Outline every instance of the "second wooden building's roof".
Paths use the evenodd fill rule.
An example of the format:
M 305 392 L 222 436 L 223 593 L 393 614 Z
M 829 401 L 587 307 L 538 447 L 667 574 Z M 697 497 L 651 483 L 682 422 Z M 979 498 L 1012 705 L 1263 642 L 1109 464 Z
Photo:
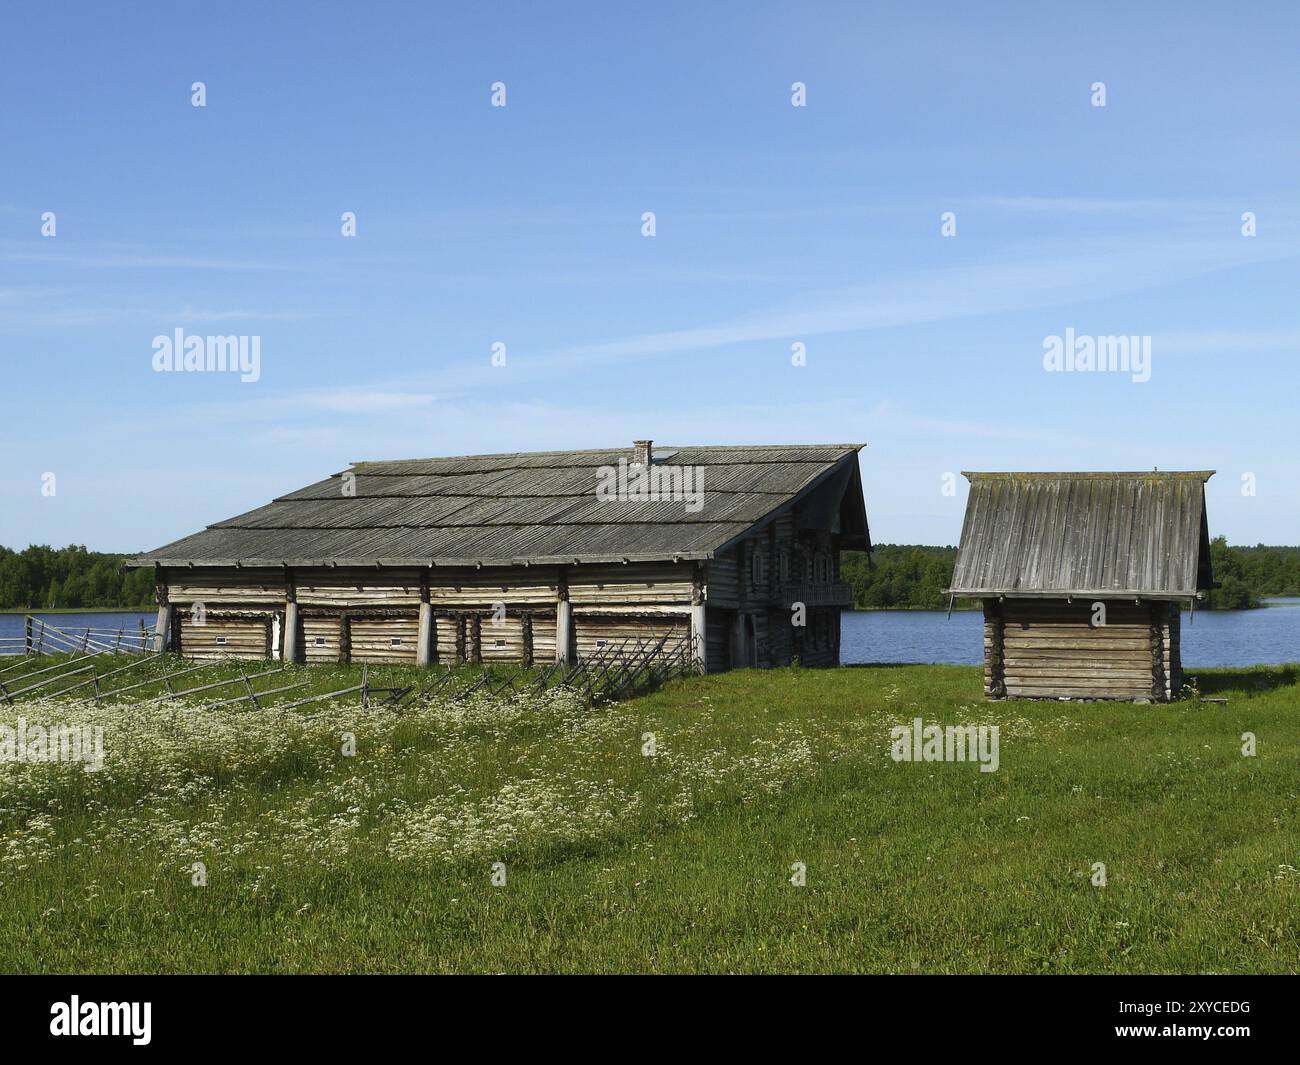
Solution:
M 1203 486 L 1214 471 L 1132 473 L 964 473 L 971 485 L 950 594 L 963 598 L 1080 596 L 1185 600 L 1213 587 Z
M 654 448 L 654 466 L 702 469 L 700 506 L 686 499 L 602 499 L 595 494 L 600 473 L 632 458 L 632 449 L 523 453 L 355 463 L 351 468 L 134 559 L 136 566 L 501 565 L 709 558 L 768 516 L 813 497 L 839 511 L 845 547 L 870 547 L 855 444 Z

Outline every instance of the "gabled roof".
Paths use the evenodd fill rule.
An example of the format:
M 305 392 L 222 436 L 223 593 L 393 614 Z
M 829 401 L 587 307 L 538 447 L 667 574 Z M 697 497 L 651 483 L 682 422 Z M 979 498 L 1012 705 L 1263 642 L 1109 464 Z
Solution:
M 1185 600 L 1213 587 L 1203 486 L 1214 471 L 1133 473 L 964 473 L 971 485 L 950 594 L 962 597 L 1061 597 L 1065 595 Z
M 599 472 L 632 458 L 631 448 L 470 456 L 361 463 L 247 513 L 140 556 L 127 564 L 137 566 L 502 565 L 710 558 L 764 519 L 809 498 L 818 489 L 842 482 L 844 546 L 870 547 L 856 455 L 862 444 L 654 448 L 655 467 L 701 467 L 703 500 L 698 510 L 688 500 L 607 500 L 596 497 Z M 354 495 L 344 492 L 349 474 Z

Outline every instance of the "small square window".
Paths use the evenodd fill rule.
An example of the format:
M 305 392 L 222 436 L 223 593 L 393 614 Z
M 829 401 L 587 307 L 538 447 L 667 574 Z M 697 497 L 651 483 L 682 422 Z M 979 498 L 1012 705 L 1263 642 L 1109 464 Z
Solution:
M 503 639 L 496 639 L 494 642 L 494 646 L 497 648 L 504 648 L 506 645 L 506 641 Z
M 391 637 L 391 646 L 401 646 L 402 642 L 402 637 Z
M 321 647 L 326 646 L 326 638 L 323 636 L 316 636 L 314 640 L 314 646 Z
M 596 640 L 596 649 L 602 649 L 606 647 L 607 641 L 603 640 Z
M 224 636 L 215 636 L 215 643 L 218 645 L 225 645 L 228 639 Z

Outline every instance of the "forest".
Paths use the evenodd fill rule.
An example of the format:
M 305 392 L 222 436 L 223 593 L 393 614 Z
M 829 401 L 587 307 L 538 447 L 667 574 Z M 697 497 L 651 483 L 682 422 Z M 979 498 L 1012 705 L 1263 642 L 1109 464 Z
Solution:
M 951 578 L 957 550 L 954 546 L 875 545 L 869 559 L 864 552 L 843 552 L 840 577 L 851 585 L 856 609 L 947 609 L 948 603 L 942 593 Z M 1222 586 L 1210 593 L 1208 609 L 1245 609 L 1260 606 L 1264 596 L 1300 595 L 1300 547 L 1255 546 L 1251 547 L 1230 546 L 1223 536 L 1211 541 L 1211 558 L 1215 580 Z M 958 601 L 958 607 L 975 605 Z
M 0 609 L 113 608 L 150 610 L 154 608 L 154 574 L 148 569 L 122 571 L 123 555 L 92 552 L 80 545 L 54 548 L 44 545 L 32 545 L 18 552 L 0 545 Z
M 93 552 L 78 544 L 60 548 L 36 545 L 17 551 L 0 546 L 0 609 L 68 609 L 111 608 L 151 610 L 154 605 L 153 573 L 147 569 L 123 571 L 124 555 Z M 956 554 L 956 547 L 876 544 L 869 558 L 864 552 L 844 551 L 840 577 L 851 585 L 856 609 L 946 609 L 948 604 L 942 593 L 950 581 Z M 1214 576 L 1221 586 L 1210 593 L 1209 609 L 1243 609 L 1259 606 L 1265 596 L 1300 595 L 1300 547 L 1264 546 L 1234 547 L 1218 536 L 1211 545 Z

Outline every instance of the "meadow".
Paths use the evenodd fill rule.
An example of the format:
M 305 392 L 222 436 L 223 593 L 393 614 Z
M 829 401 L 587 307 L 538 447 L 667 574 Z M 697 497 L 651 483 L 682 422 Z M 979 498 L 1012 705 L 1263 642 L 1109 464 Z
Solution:
M 151 690 L 98 707 L 52 697 L 0 708 L 0 727 L 69 724 L 105 728 L 105 765 L 9 761 L 0 766 L 0 966 L 4 972 L 849 972 L 1145 973 L 1296 972 L 1300 966 L 1300 689 L 1293 668 L 1194 672 L 1201 694 L 1166 706 L 982 700 L 977 667 L 869 666 L 817 671 L 789 669 L 682 678 L 632 700 L 590 708 L 569 692 L 390 709 L 338 703 L 292 710 L 219 708 L 202 703 L 140 705 Z M 982 773 L 975 764 L 894 762 L 889 730 L 916 717 L 935 723 L 1000 726 L 999 770 Z M 326 691 L 350 671 L 291 666 Z M 370 673 L 376 685 L 412 673 L 395 667 Z M 1242 755 L 1245 732 L 1256 736 L 1256 755 Z M 1106 885 L 1096 887 L 1096 863 L 1106 864 Z

